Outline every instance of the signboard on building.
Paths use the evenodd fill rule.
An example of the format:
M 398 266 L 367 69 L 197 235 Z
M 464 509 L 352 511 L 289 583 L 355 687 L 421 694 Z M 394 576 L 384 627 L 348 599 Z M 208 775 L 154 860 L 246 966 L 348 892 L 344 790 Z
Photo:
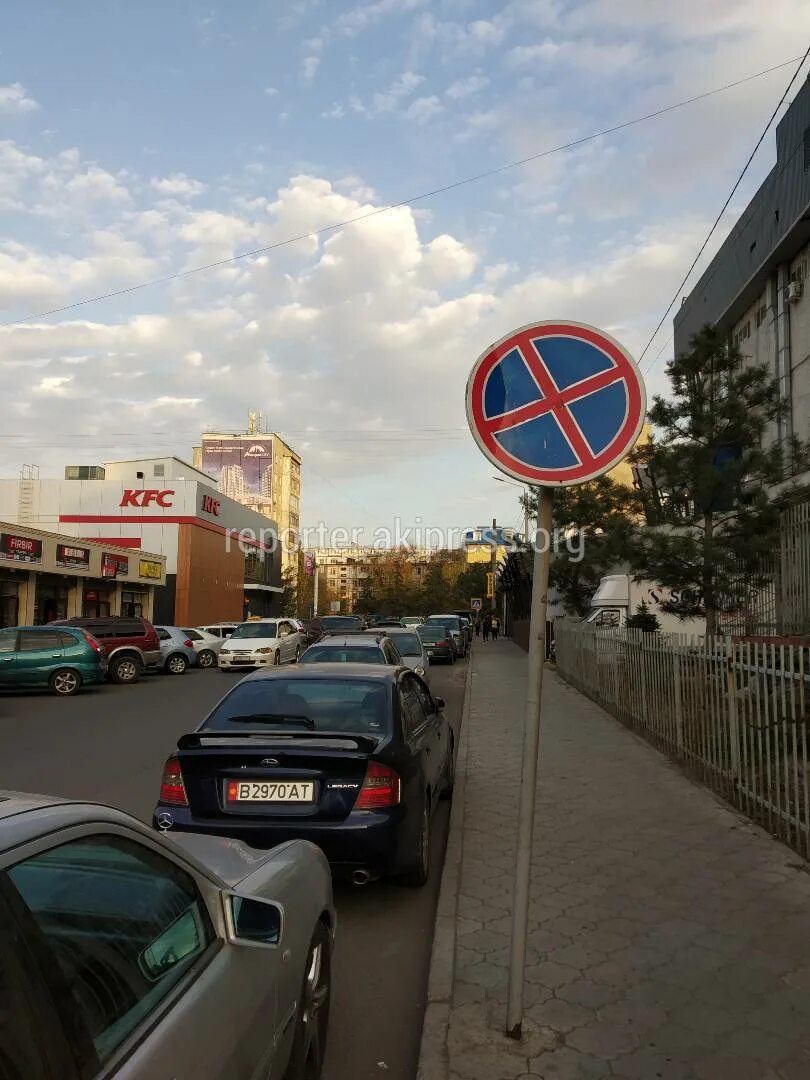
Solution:
M 61 543 L 56 547 L 56 562 L 58 566 L 82 569 L 89 569 L 90 557 L 90 550 Z
M 334 600 L 330 602 L 330 609 L 332 613 L 339 613 L 341 606 L 340 600 Z
M 217 480 L 220 493 L 239 501 L 270 501 L 272 494 L 272 437 L 268 436 L 235 436 L 208 438 L 202 437 L 202 470 Z
M 152 579 L 160 580 L 162 576 L 162 563 L 157 561 L 141 559 L 139 562 L 139 576 Z
M 42 540 L 3 532 L 0 536 L 0 558 L 19 562 L 38 563 L 42 561 Z
M 304 573 L 308 576 L 313 576 L 316 568 L 316 563 L 315 556 L 310 554 L 304 555 Z
M 101 569 L 101 574 L 103 578 L 113 578 L 127 574 L 129 559 L 125 556 L 104 552 L 102 554 Z

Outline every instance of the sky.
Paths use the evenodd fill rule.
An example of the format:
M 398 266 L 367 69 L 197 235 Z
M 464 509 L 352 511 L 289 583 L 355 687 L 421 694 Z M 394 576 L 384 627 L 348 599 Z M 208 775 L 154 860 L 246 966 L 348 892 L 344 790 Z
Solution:
M 799 57 L 810 37 L 810 3 L 799 0 L 463 0 L 232 0 L 224 2 L 44 2 L 4 5 L 0 15 L 0 323 L 0 476 L 17 476 L 21 465 L 38 465 L 41 476 L 61 476 L 63 466 L 169 453 L 188 460 L 202 430 L 242 430 L 253 408 L 302 455 L 302 524 L 332 528 L 461 528 L 490 521 L 520 526 L 519 489 L 498 482 L 467 430 L 464 401 L 466 379 L 477 355 L 512 329 L 536 320 L 569 318 L 603 327 L 638 357 L 672 297 L 791 75 L 794 64 L 628 129 L 387 211 L 383 208 L 547 150 Z M 715 249 L 776 159 L 773 132 L 766 139 L 705 258 Z M 644 359 L 649 395 L 665 391 L 672 330 L 669 318 Z M 92 299 L 278 243 L 276 249 L 105 299 Z M 368 220 L 330 228 L 378 209 Z

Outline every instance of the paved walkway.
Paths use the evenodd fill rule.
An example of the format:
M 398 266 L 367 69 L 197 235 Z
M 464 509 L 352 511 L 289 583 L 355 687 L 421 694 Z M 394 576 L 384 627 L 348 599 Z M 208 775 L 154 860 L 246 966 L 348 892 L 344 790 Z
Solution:
M 601 1080 L 612 1076 L 636 1080 L 810 1080 L 810 868 L 792 852 L 729 809 L 594 704 L 547 670 L 531 909 L 524 1041 L 516 1044 L 504 1037 L 516 807 L 519 786 L 526 655 L 510 642 L 476 643 L 472 657 L 468 709 L 460 752 L 462 779 L 457 791 L 440 905 L 420 1066 L 420 1080 Z

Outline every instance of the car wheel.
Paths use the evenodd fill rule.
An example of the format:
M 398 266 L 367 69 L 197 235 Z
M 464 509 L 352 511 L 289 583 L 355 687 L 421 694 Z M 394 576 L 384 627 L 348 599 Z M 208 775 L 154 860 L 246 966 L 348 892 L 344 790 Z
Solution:
M 124 656 L 112 661 L 109 670 L 110 677 L 113 682 L 121 684 L 135 683 L 139 680 L 143 672 L 143 666 L 139 659 L 133 656 Z
M 208 668 L 213 667 L 217 659 L 216 655 L 212 650 L 204 649 L 198 654 L 198 663 L 201 668 Z
M 60 669 L 53 673 L 50 678 L 50 687 L 53 692 L 59 696 L 71 696 L 77 693 L 81 687 L 82 681 L 79 674 L 69 669 Z
M 283 1080 L 321 1080 L 328 1030 L 331 993 L 331 941 L 327 929 L 320 923 L 310 942 L 303 982 L 295 1023 L 295 1030 L 290 1058 Z
M 169 656 L 166 662 L 165 669 L 168 673 L 175 675 L 183 674 L 186 670 L 188 663 L 186 657 L 181 654 L 174 654 Z
M 445 767 L 445 773 L 442 794 L 442 798 L 448 799 L 452 798 L 454 788 L 456 767 L 455 752 L 455 740 L 452 734 L 450 736 L 448 758 Z
M 275 666 L 280 666 L 281 660 L 280 651 L 276 649 L 273 662 Z
M 403 877 L 404 884 L 418 888 L 425 886 L 429 878 L 430 866 L 431 815 L 429 798 L 426 793 L 423 802 L 419 831 L 415 846 L 412 866 Z

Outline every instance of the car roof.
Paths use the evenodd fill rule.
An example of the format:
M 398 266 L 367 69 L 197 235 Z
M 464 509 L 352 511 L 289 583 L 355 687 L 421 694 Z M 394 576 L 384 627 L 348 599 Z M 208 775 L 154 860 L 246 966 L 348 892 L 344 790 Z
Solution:
M 54 831 L 91 820 L 105 823 L 133 825 L 133 819 L 123 812 L 103 804 L 73 800 L 62 797 L 0 789 L 0 823 L 2 827 L 0 853 Z
M 339 633 L 324 637 L 311 647 L 333 646 L 341 646 L 347 644 L 368 646 L 370 641 L 375 635 L 375 631 L 365 631 L 354 634 L 350 633 Z M 386 636 L 377 633 L 375 637 L 380 638 Z
M 295 681 L 302 680 L 333 678 L 371 680 L 390 683 L 396 682 L 399 675 L 411 671 L 406 665 L 378 665 L 359 663 L 325 662 L 312 665 L 268 668 L 255 671 L 245 676 L 238 685 L 248 682 L 282 678 Z

